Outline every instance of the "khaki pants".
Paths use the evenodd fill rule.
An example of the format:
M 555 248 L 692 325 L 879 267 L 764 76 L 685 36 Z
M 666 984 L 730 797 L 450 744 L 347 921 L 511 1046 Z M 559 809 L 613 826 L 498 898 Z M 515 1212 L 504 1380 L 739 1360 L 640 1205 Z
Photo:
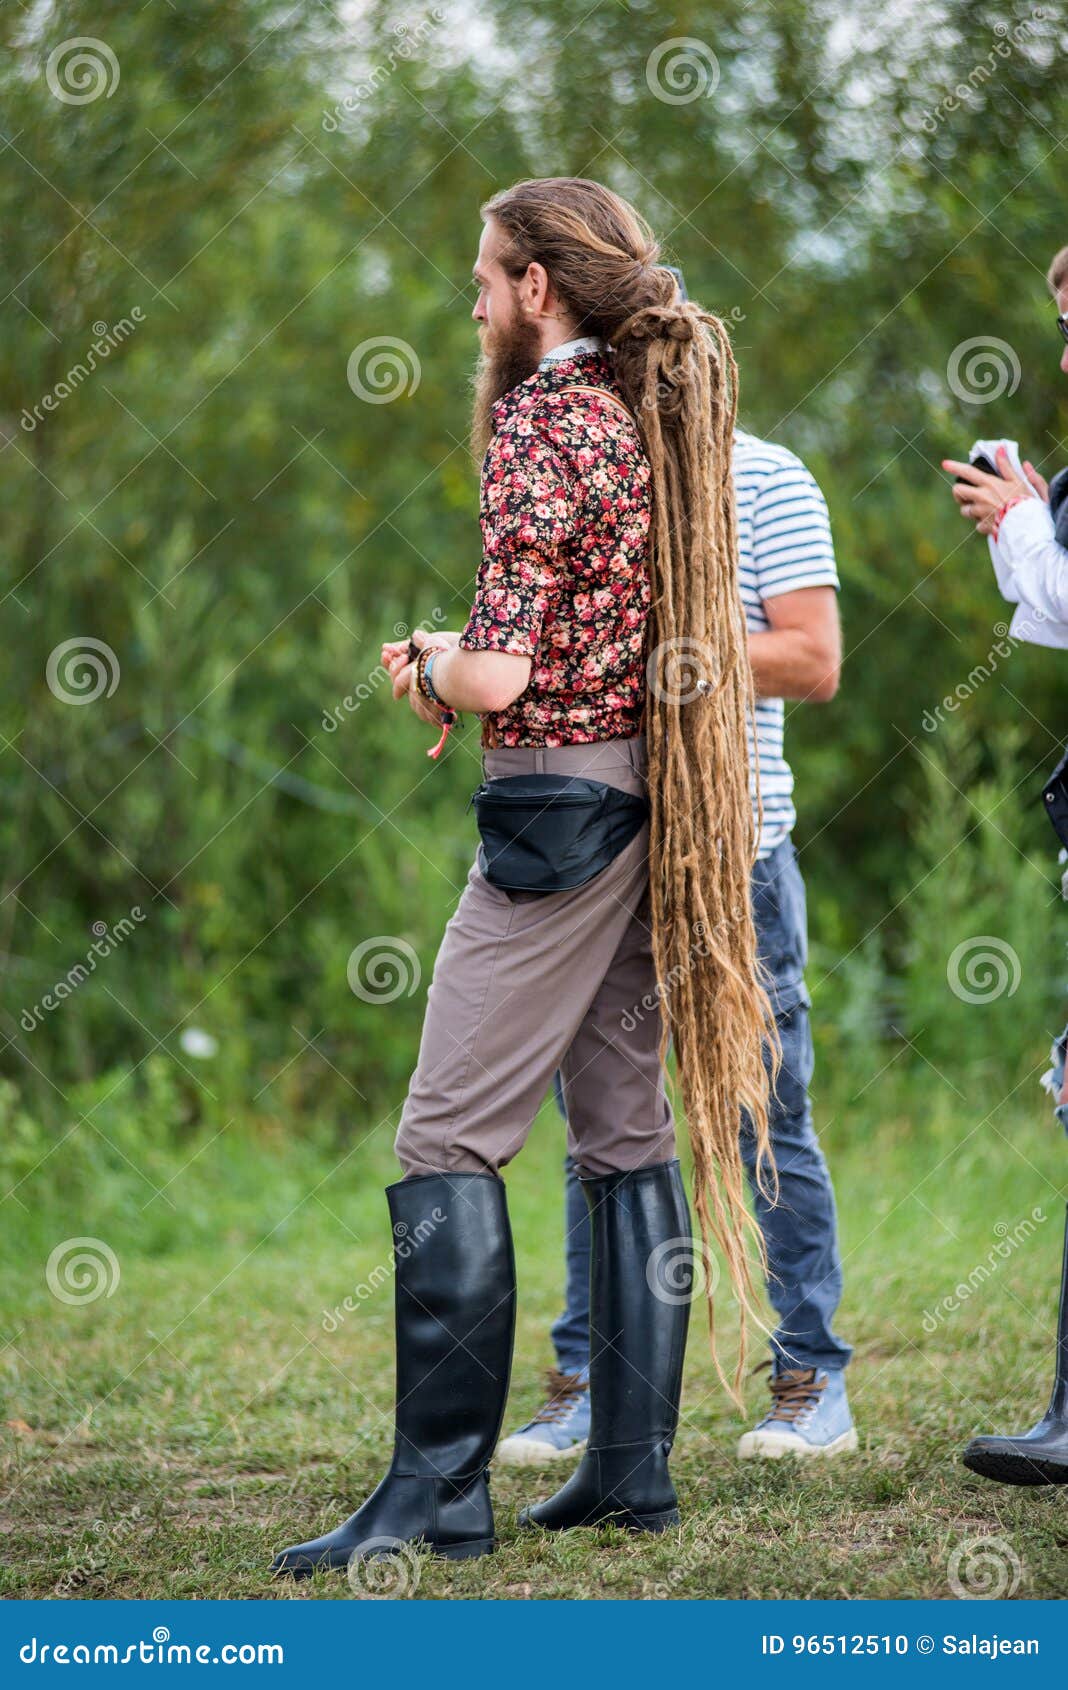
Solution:
M 569 1127 L 568 1151 L 585 1172 L 598 1175 L 664 1162 L 675 1156 L 674 1124 L 658 1053 L 661 1016 L 650 944 L 647 825 L 603 872 L 577 890 L 543 895 L 506 893 L 489 884 L 475 863 L 439 950 L 428 997 L 419 1057 L 398 1131 L 395 1150 L 406 1175 L 439 1171 L 499 1171 L 521 1148 L 558 1067 L 562 1071 Z M 542 771 L 584 776 L 636 793 L 645 792 L 645 745 L 640 737 L 585 746 L 485 751 L 482 761 L 487 778 Z

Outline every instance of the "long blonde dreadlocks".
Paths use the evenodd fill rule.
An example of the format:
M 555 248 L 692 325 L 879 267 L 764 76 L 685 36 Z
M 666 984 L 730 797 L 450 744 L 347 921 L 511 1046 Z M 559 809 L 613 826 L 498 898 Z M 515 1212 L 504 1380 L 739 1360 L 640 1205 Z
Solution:
M 502 263 L 517 278 L 539 262 L 582 335 L 598 335 L 608 342 L 617 381 L 642 433 L 652 472 L 651 584 L 645 726 L 649 753 L 651 913 L 655 967 L 665 1009 L 662 1056 L 673 1038 L 694 1163 L 694 1197 L 705 1255 L 713 1237 L 723 1252 L 742 1319 L 733 1389 L 737 1393 L 747 1358 L 747 1319 L 756 1314 L 748 1242 L 754 1240 L 763 1262 L 763 1243 L 745 1202 L 738 1113 L 743 1109 L 755 1138 L 761 1188 L 775 1193 L 776 1177 L 769 1143 L 766 1047 L 778 1058 L 774 1019 L 762 980 L 750 903 L 750 876 L 755 849 L 746 730 L 754 697 L 740 594 L 731 457 L 737 405 L 737 372 L 726 329 L 717 317 L 681 299 L 648 225 L 626 201 L 599 184 L 574 177 L 522 181 L 481 208 L 509 237 Z M 713 1275 L 706 1276 L 713 1355 L 720 1373 L 712 1293 Z

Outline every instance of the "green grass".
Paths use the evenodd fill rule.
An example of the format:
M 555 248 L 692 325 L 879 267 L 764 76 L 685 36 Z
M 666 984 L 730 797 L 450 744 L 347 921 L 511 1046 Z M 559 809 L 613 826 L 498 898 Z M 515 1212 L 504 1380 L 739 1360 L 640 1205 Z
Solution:
M 353 1599 L 343 1577 L 274 1585 L 266 1573 L 273 1549 L 336 1524 L 374 1485 L 389 1458 L 392 1381 L 392 1294 L 388 1279 L 331 1333 L 322 1317 L 388 1259 L 388 1222 L 379 1187 L 393 1175 L 385 1142 L 341 1160 L 268 1134 L 230 1131 L 152 1160 L 157 1196 L 129 1170 L 64 1193 L 61 1149 L 6 1202 L 2 1306 L 2 1596 Z M 911 1109 L 870 1093 L 839 1115 L 828 1147 L 837 1181 L 848 1280 L 839 1327 L 857 1346 L 851 1382 L 862 1450 L 822 1468 L 737 1462 L 733 1442 L 763 1405 L 764 1376 L 750 1379 L 744 1416 L 716 1385 L 700 1308 L 692 1326 L 675 1471 L 683 1509 L 682 1529 L 655 1541 L 584 1531 L 553 1539 L 516 1534 L 516 1509 L 553 1486 L 535 1471 L 494 1475 L 501 1551 L 480 1561 L 453 1565 L 424 1557 L 380 1575 L 420 1598 L 953 1597 L 953 1562 L 981 1567 L 984 1539 L 1016 1598 L 1068 1595 L 1066 1493 L 999 1488 L 968 1475 L 955 1458 L 973 1430 L 1027 1423 L 1046 1406 L 1063 1210 L 1065 1146 L 1037 1110 L 982 1127 L 963 1115 L 927 1126 L 925 1093 L 917 1087 Z M 510 1422 L 535 1406 L 560 1292 L 559 1127 L 547 1109 L 508 1179 L 520 1268 L 520 1314 Z M 48 1252 L 61 1240 L 88 1233 L 114 1249 L 122 1274 L 113 1295 L 77 1306 L 57 1301 L 44 1280 Z M 1045 1216 L 957 1311 L 923 1320 L 1036 1207 Z M 724 1353 L 734 1339 L 725 1315 Z

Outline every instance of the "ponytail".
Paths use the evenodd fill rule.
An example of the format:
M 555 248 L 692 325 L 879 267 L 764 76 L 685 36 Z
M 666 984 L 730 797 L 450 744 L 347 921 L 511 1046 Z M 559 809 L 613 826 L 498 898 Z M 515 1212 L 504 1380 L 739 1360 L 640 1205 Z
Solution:
M 673 1039 L 694 1164 L 694 1198 L 705 1255 L 713 1238 L 722 1250 L 742 1319 L 733 1391 L 737 1396 L 747 1357 L 747 1318 L 759 1320 L 748 1243 L 766 1263 L 761 1235 L 747 1208 L 739 1137 L 740 1109 L 755 1139 L 758 1183 L 768 1197 L 778 1193 L 769 1140 L 767 1051 L 776 1069 L 779 1042 L 758 959 L 749 883 L 757 845 L 750 793 L 747 717 L 755 739 L 754 696 L 738 577 L 736 524 L 731 463 L 737 404 L 737 370 L 724 324 L 692 303 L 682 301 L 649 227 L 620 196 L 583 179 L 561 178 L 520 183 L 483 206 L 508 236 L 504 266 L 519 277 L 534 260 L 543 264 L 580 333 L 600 335 L 610 346 L 615 377 L 641 431 L 652 471 L 651 608 L 647 634 L 646 711 L 651 812 L 650 871 L 653 953 L 665 1012 L 662 1057 Z M 712 1274 L 706 1276 L 713 1358 L 725 1384 L 716 1341 Z
M 748 1210 L 739 1140 L 740 1108 L 755 1139 L 759 1183 L 767 1195 L 778 1194 L 768 1132 L 768 1088 L 764 1044 L 779 1058 L 774 1019 L 760 973 L 749 883 L 756 849 L 746 731 L 755 704 L 737 571 L 737 538 L 731 461 L 737 401 L 737 370 L 726 331 L 719 319 L 691 304 L 643 310 L 623 324 L 614 337 L 617 377 L 641 424 L 654 482 L 650 560 L 653 596 L 648 643 L 646 710 L 651 811 L 650 874 L 653 947 L 658 980 L 671 983 L 665 1001 L 693 1154 L 695 1203 L 704 1251 L 714 1237 L 724 1256 L 743 1320 L 733 1390 L 738 1393 L 747 1357 L 747 1317 L 756 1313 L 748 1240 L 765 1262 L 762 1237 Z M 718 1370 L 714 1304 L 708 1295 L 709 1326 Z

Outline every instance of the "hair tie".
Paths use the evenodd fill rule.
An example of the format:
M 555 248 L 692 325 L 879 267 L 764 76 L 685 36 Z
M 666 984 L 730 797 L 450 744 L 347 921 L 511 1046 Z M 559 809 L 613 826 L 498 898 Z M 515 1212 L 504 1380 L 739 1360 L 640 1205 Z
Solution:
M 677 342 L 689 342 L 696 334 L 695 318 L 689 311 L 676 306 L 645 306 L 631 316 L 610 335 L 611 344 L 617 344 L 623 339 L 646 340 L 673 340 Z

